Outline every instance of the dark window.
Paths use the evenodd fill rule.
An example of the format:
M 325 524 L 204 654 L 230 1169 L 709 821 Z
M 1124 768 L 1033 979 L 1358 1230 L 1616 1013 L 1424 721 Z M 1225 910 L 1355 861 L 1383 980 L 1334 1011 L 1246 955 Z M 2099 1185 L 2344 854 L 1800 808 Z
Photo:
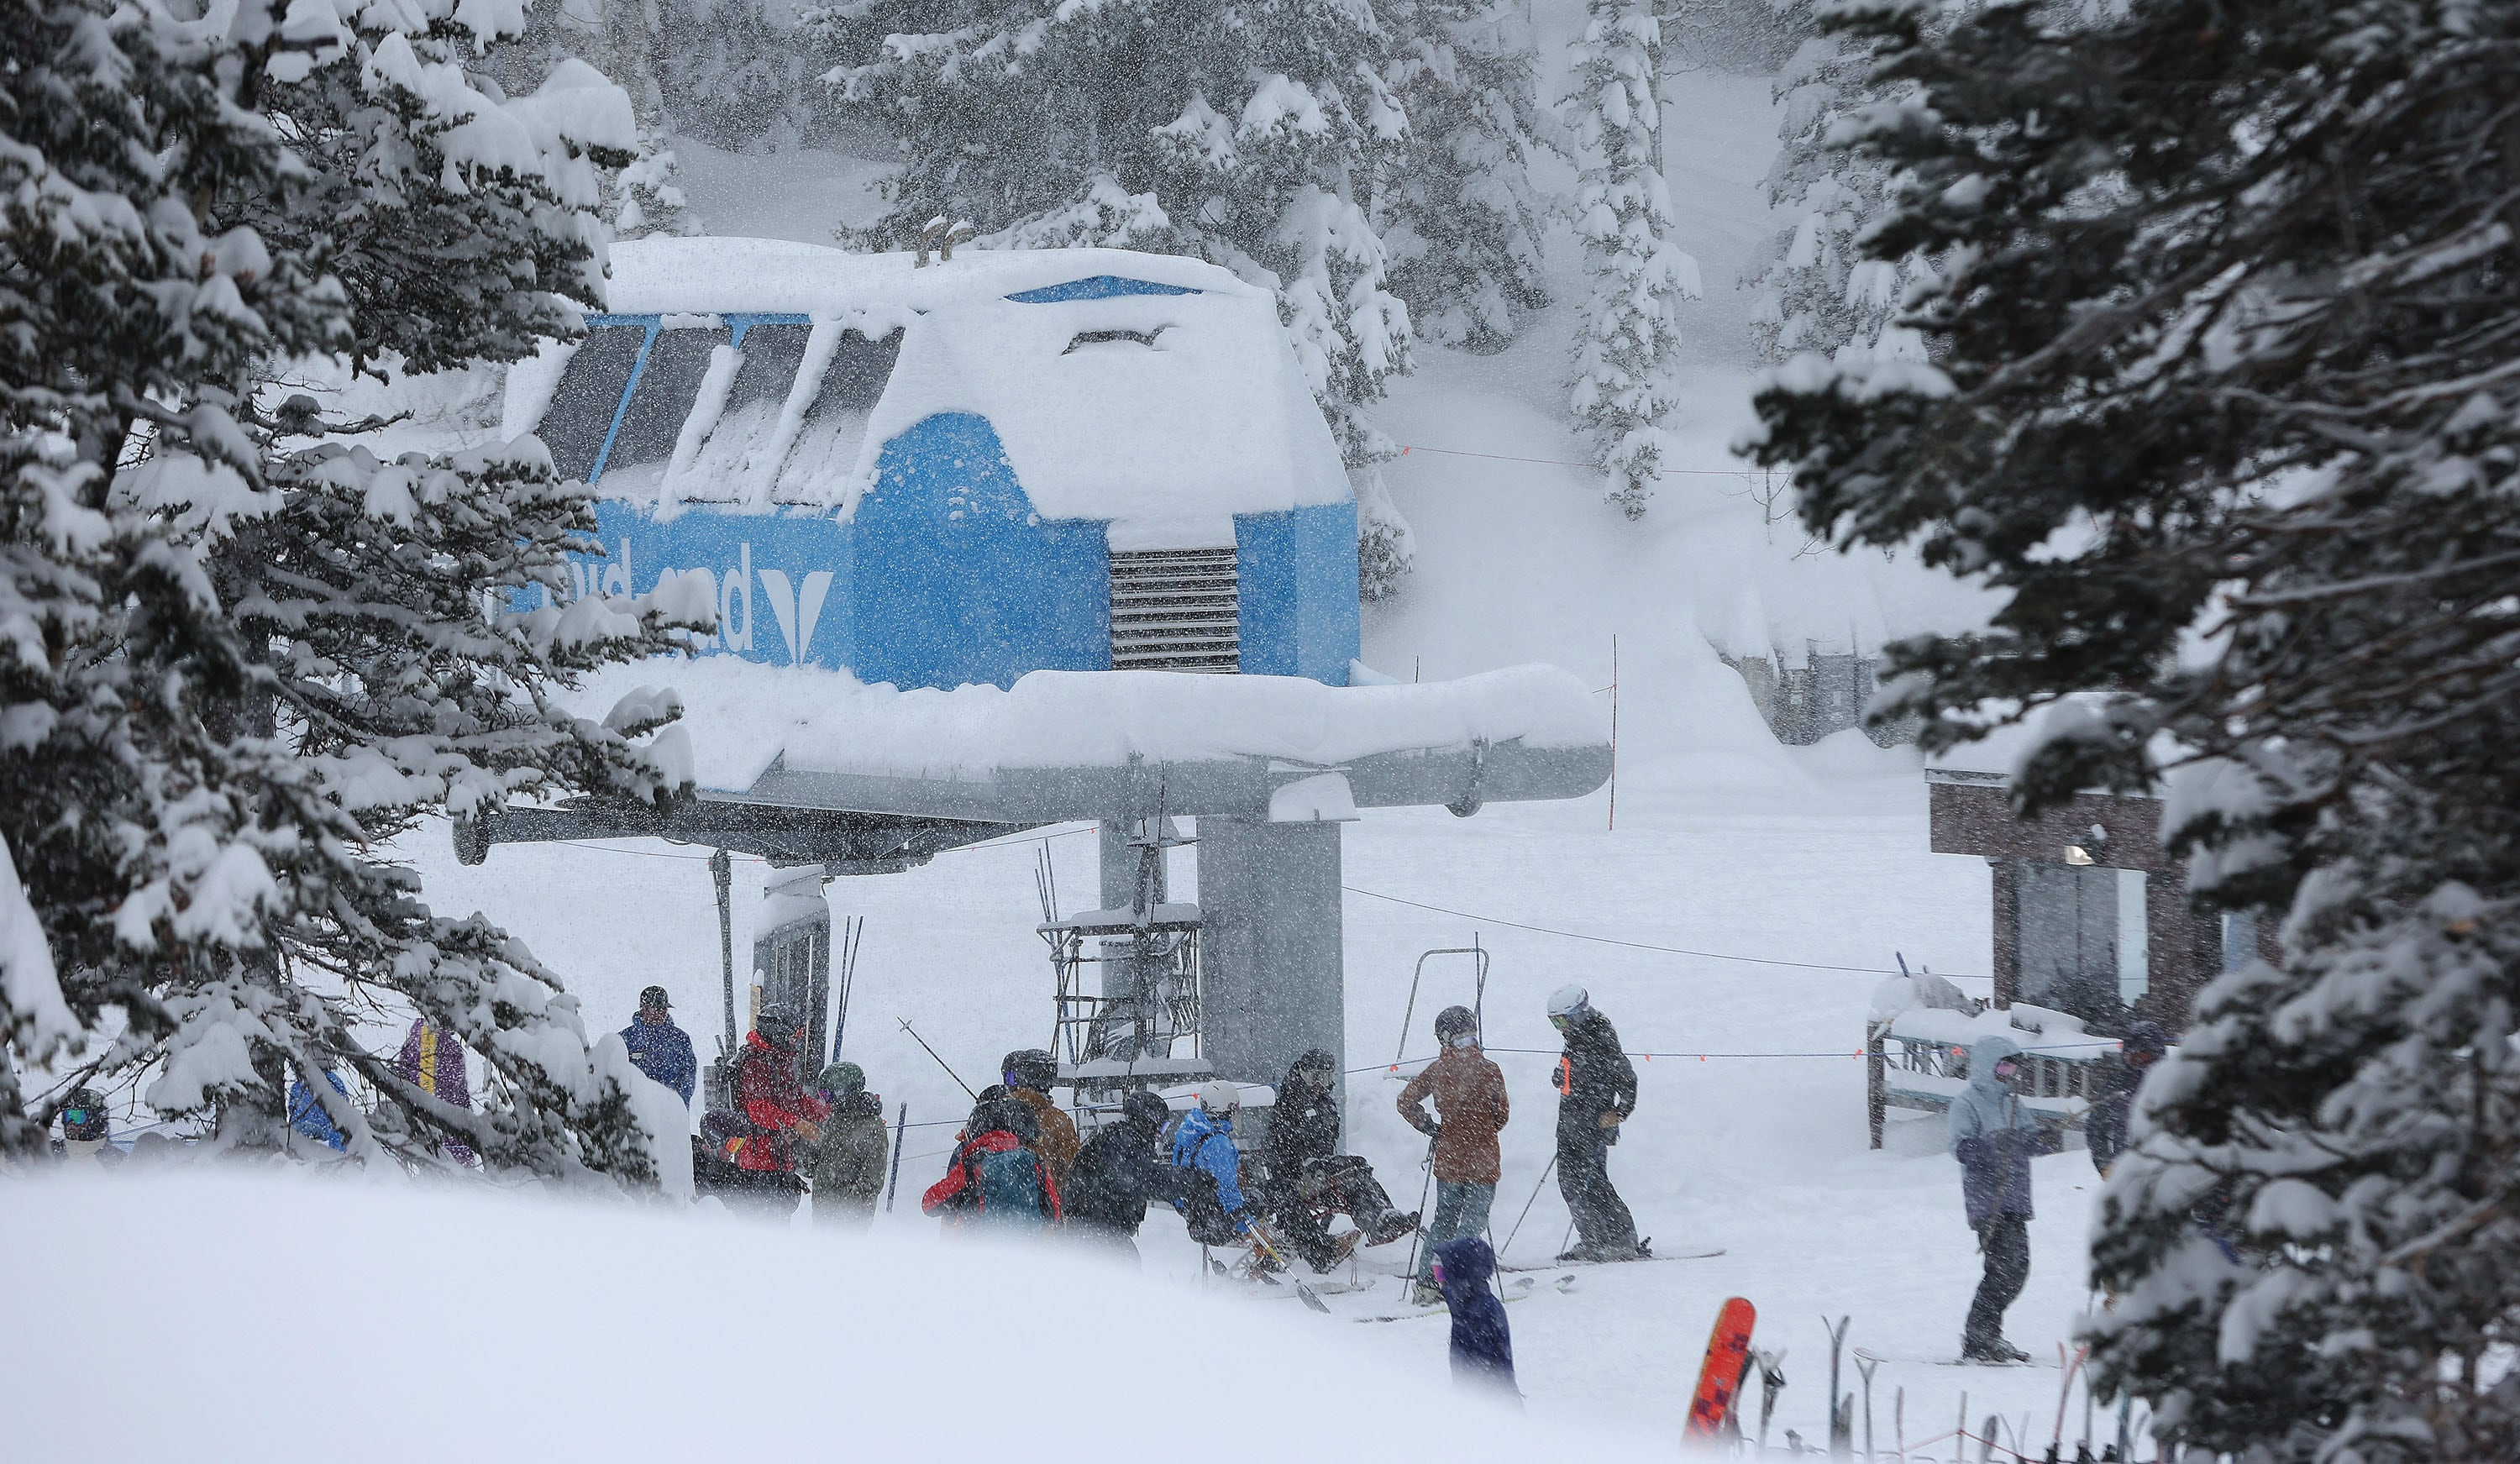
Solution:
M 562 478 L 583 480 L 590 474 L 615 414 L 647 331 L 643 325 L 594 327 L 569 359 L 537 429 Z
M 842 334 L 777 481 L 779 498 L 811 504 L 832 501 L 832 484 L 854 467 L 865 434 L 870 413 L 883 392 L 899 354 L 903 334 L 898 331 L 874 340 L 853 330 Z
M 2112 1021 L 2147 991 L 2148 937 L 2142 872 L 2096 865 L 2070 865 L 2023 860 L 2017 866 L 2017 943 L 2020 1000 L 2065 1012 L 2089 1021 Z
M 810 325 L 755 325 L 745 332 L 741 346 L 743 360 L 729 392 L 725 411 L 731 415 L 742 409 L 765 401 L 769 403 L 774 417 L 788 396 L 809 341 Z
M 811 328 L 803 325 L 756 325 L 745 332 L 739 348 L 742 358 L 711 431 L 697 453 L 676 489 L 678 498 L 724 502 L 764 500 L 773 465 L 759 461 L 772 442 L 795 377 Z
M 870 412 L 881 395 L 896 363 L 903 338 L 899 330 L 874 340 L 854 329 L 844 333 L 826 371 L 814 410 L 835 409 Z
M 660 467 L 669 461 L 679 435 L 695 402 L 714 347 L 728 342 L 730 333 L 723 329 L 660 330 L 652 346 L 604 469 L 607 475 L 651 464 Z

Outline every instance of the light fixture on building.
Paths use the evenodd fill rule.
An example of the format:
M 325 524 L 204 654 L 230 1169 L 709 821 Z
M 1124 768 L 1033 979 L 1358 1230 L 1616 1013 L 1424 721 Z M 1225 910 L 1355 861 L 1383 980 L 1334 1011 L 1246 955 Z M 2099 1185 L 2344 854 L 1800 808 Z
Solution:
M 2064 863 L 2070 866 L 2092 866 L 2094 863 L 2093 858 L 2083 846 L 2068 844 L 2064 851 Z

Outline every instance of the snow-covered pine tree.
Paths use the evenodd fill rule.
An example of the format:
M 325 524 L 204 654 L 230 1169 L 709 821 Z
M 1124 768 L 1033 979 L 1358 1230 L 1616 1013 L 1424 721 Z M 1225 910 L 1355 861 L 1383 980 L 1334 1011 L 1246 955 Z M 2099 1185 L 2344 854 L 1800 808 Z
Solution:
M 776 152 L 794 147 L 824 131 L 824 89 L 816 79 L 832 63 L 820 40 L 799 24 L 799 7 L 778 0 L 549 0 L 527 10 L 521 30 L 484 59 L 486 69 L 504 85 L 530 85 L 562 59 L 586 61 L 629 92 L 643 132 L 688 136 L 730 151 Z
M 1885 99 L 1871 80 L 1872 47 L 1859 38 L 1820 24 L 1824 0 L 1792 0 L 1779 15 L 1802 38 L 1777 77 L 1774 90 L 1784 114 L 1779 126 L 1780 147 L 1767 177 L 1768 200 L 1791 220 L 1770 244 L 1765 264 L 1748 285 L 1757 294 L 1752 323 L 1753 343 L 1764 357 L 1778 362 L 1801 350 L 1834 357 L 1843 348 L 1899 350 L 1907 338 L 1894 325 L 1905 273 L 1920 272 L 1922 265 L 1867 258 L 1857 240 L 1886 205 L 1890 169 L 1879 157 L 1831 145 L 1839 124 Z
M 831 73 L 843 107 L 877 118 L 900 138 L 904 168 L 886 184 L 892 208 L 858 239 L 872 247 L 900 247 L 936 215 L 972 221 L 988 244 L 1019 247 L 1126 246 L 1200 256 L 1276 291 L 1282 317 L 1357 484 L 1368 596 L 1387 594 L 1407 565 L 1409 534 L 1381 489 L 1377 466 L 1397 451 L 1368 416 L 1389 375 L 1409 368 L 1410 314 L 1390 286 L 1388 251 L 1367 209 L 1374 181 L 1390 170 L 1409 129 L 1383 74 L 1387 39 L 1364 0 L 1221 0 L 1187 6 L 1041 5 L 1032 0 L 854 0 L 823 16 L 818 27 L 853 56 Z
M 280 188 L 290 160 L 266 122 L 232 106 L 207 71 L 224 47 L 192 41 L 143 8 L 112 9 L 81 0 L 13 0 L 7 23 L 12 56 L 0 81 L 0 836 L 10 844 L 10 880 L 0 895 L 0 1017 L 14 1053 L 0 1056 L 0 1143 L 16 1154 L 40 1146 L 49 1111 L 30 1121 L 17 1084 L 18 1061 L 53 1062 L 98 1025 L 107 1000 L 134 1002 L 145 1025 L 150 973 L 120 984 L 112 921 L 133 885 L 171 863 L 166 820 L 200 807 L 202 770 L 166 764 L 155 748 L 180 730 L 188 710 L 152 691 L 149 661 L 181 662 L 186 641 L 217 632 L 216 617 L 198 602 L 199 565 L 170 543 L 173 526 L 134 510 L 111 489 L 118 456 L 143 424 L 164 430 L 162 452 L 203 477 L 240 482 L 258 467 L 224 400 L 197 400 L 202 376 L 232 376 L 254 351 L 335 345 L 338 313 L 317 297 L 299 260 L 272 257 L 251 235 L 220 237 L 202 230 L 188 200 L 214 187 Z M 253 894 L 213 887 L 186 905 L 214 925 Z M 212 862 L 188 852 L 190 883 Z
M 662 129 L 645 126 L 640 132 L 640 145 L 637 158 L 606 177 L 607 203 L 605 214 L 616 239 L 635 239 L 655 235 L 692 236 L 706 233 L 703 223 L 690 207 L 679 182 L 679 160 Z
M 646 1173 L 651 1154 L 618 1083 L 597 1071 L 571 998 L 521 948 L 482 920 L 436 918 L 377 847 L 433 810 L 473 810 L 515 793 L 572 791 L 657 800 L 688 779 L 676 733 L 639 745 L 673 710 L 647 699 L 605 724 L 565 714 L 552 694 L 582 669 L 669 646 L 672 628 L 707 618 L 667 591 L 644 602 L 594 598 L 521 616 L 498 608 L 509 589 L 566 586 L 562 555 L 589 547 L 590 503 L 531 442 L 450 460 L 381 461 L 355 446 L 287 447 L 324 430 L 308 402 L 264 390 L 264 374 L 309 352 L 518 355 L 538 331 L 600 299 L 595 162 L 626 157 L 627 100 L 581 67 L 512 103 L 471 87 L 460 63 L 483 41 L 445 5 L 365 10 L 353 31 L 323 6 L 242 0 L 199 22 L 85 0 L 21 0 L 0 152 L 0 286 L 13 326 L 0 349 L 6 665 L 0 672 L 0 818 L 23 898 L 0 898 L 8 964 L 0 1010 L 24 1056 L 72 1063 L 64 1082 L 135 1083 L 161 1113 L 214 1113 L 222 1145 L 275 1145 L 288 1071 L 355 1070 L 380 1096 L 374 1118 L 310 1082 L 358 1156 L 430 1161 L 435 1139 L 457 1139 L 495 1165 L 552 1176 Z M 467 1114 L 414 1089 L 352 1028 L 369 1012 L 426 1015 L 480 1055 L 494 1075 L 487 1103 Z M 0 1087 L 0 1144 L 38 1142 L 48 1112 Z M 105 1024 L 110 1006 L 123 1018 L 117 1040 L 75 1060 L 60 1050 Z M 339 212 L 340 240 L 305 225 L 312 199 Z M 425 243 L 444 251 L 434 274 L 401 268 Z M 386 218 L 420 232 L 407 245 L 383 237 Z M 317 120 L 365 140 L 342 147 Z
M 1671 244 L 1674 220 L 1664 174 L 1659 88 L 1661 61 L 1659 24 L 1648 0 L 1589 0 L 1587 28 L 1573 55 L 1569 90 L 1562 103 L 1582 164 L 1575 212 L 1593 286 L 1573 349 L 1572 411 L 1588 437 L 1593 463 L 1605 474 L 1604 496 L 1633 519 L 1643 516 L 1670 443 L 1664 427 L 1676 406 L 1672 378 L 1682 341 L 1678 302 L 1701 294 L 1697 263 Z
M 2157 1432 L 2206 1453 L 2254 1459 L 2460 1461 L 2520 1457 L 2520 5 L 2362 0 L 2329 6 L 2139 0 L 2118 13 L 1991 6 L 1937 39 L 1918 34 L 1917 6 L 1883 4 L 1860 20 L 1890 51 L 1887 74 L 1932 99 L 1868 118 L 1867 149 L 1905 171 L 1876 252 L 1946 260 L 1909 317 L 1938 350 L 1932 361 L 1790 362 L 1759 397 L 1767 461 L 1794 465 L 1809 523 L 1844 544 L 1912 545 L 2003 597 L 1984 634 L 1892 646 L 1895 690 L 1875 715 L 1923 712 L 1929 748 L 1966 737 L 1973 724 L 2053 707 L 2016 796 L 2037 808 L 2089 786 L 2168 787 L 2163 823 L 2205 901 L 2282 918 L 2282 966 L 2252 962 L 2203 991 L 2186 1041 L 2147 1076 L 2094 1241 L 2094 1276 L 2117 1300 L 2089 1323 L 2099 1385 L 2149 1398 Z
M 1542 276 L 1541 236 L 1546 207 L 1534 195 L 1528 170 L 1533 148 L 1557 139 L 1556 119 L 1539 107 L 1534 84 L 1535 55 L 1526 0 L 1386 0 L 1376 10 L 1393 38 L 1384 77 L 1410 118 L 1410 134 L 1374 202 L 1391 256 L 1390 287 L 1408 305 L 1418 336 L 1485 354 L 1500 350 L 1518 333 L 1524 316 L 1550 303 Z

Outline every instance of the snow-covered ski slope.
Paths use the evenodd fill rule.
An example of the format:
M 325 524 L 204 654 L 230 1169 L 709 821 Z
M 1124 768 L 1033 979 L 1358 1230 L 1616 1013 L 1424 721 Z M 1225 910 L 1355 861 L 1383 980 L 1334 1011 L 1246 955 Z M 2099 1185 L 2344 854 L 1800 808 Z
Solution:
M 1649 1442 L 1596 1424 L 1575 1438 L 1418 1382 L 1360 1339 L 1300 1312 L 1228 1314 L 1191 1295 L 1126 1285 L 1110 1263 L 1070 1255 L 1052 1266 L 999 1245 L 751 1233 L 742 1256 L 719 1244 L 728 1234 L 652 1212 L 322 1179 L 197 1174 L 158 1179 L 152 1206 L 129 1205 L 129 1183 L 109 1178 L 16 1186 L 0 1210 L 0 1245 L 68 1263 L 21 1267 L 0 1348 L 8 1381 L 8 1458 L 24 1461 L 268 1460 L 485 1461 L 991 1460 L 1290 1459 L 1314 1456 L 1327 1437 L 1365 1459 L 1533 1457 L 1571 1444 L 1603 1461 L 1653 1457 Z M 352 1236 L 374 1265 L 342 1265 L 331 1238 Z M 181 1244 L 168 1244 L 170 1214 L 181 1215 Z
M 1789 1056 L 1666 1056 L 1639 1062 L 1642 1100 L 1611 1166 L 1643 1229 L 1668 1249 L 1727 1248 L 1713 1260 L 1580 1270 L 1569 1294 L 1546 1286 L 1511 1311 L 1518 1365 L 1534 1409 L 1676 1433 L 1708 1325 L 1726 1295 L 1750 1296 L 1762 1309 L 1761 1345 L 1793 1350 L 1778 1425 L 1820 1436 L 1823 1314 L 1854 1313 L 1851 1342 L 1905 1356 L 1955 1353 L 1977 1263 L 1938 1121 L 1894 1121 L 1892 1150 L 1867 1151 L 1858 1044 L 1875 975 L 1678 955 L 1655 946 L 1865 968 L 1888 965 L 1894 949 L 1940 971 L 1984 971 L 1987 942 L 1983 866 L 1924 853 L 1923 800 L 1904 758 L 1864 749 L 1870 774 L 1833 770 L 1834 746 L 1793 759 L 1820 792 L 1713 802 L 1624 787 L 1619 830 L 1603 831 L 1604 796 L 1569 805 L 1494 808 L 1467 821 L 1439 812 L 1372 813 L 1347 832 L 1348 1051 L 1349 1145 L 1370 1158 L 1403 1209 L 1418 1208 L 1424 1144 L 1392 1110 L 1399 1085 L 1376 1067 L 1394 1054 L 1411 970 L 1421 951 L 1479 943 L 1495 952 L 1486 1029 L 1515 1104 L 1496 1216 L 1502 1240 L 1552 1152 L 1554 1040 L 1541 1009 L 1555 985 L 1585 982 L 1635 1051 Z M 896 1025 L 906 1017 L 976 1087 L 1007 1049 L 1040 1043 L 1050 1021 L 1050 969 L 1033 925 L 1036 838 L 941 856 L 924 869 L 834 884 L 834 910 L 868 918 L 844 1047 L 891 1106 L 908 1102 L 911 1130 L 899 1210 L 878 1221 L 883 1233 L 925 1234 L 916 1193 L 934 1179 L 968 1099 Z M 639 987 L 665 982 L 705 1051 L 716 1023 L 718 951 L 711 885 L 697 853 L 649 844 L 496 847 L 486 866 L 465 869 L 433 839 L 412 851 L 441 908 L 488 910 L 562 970 L 595 1021 L 625 1023 Z M 2080 1150 L 2040 1161 L 2031 1289 L 2012 1313 L 2013 1338 L 2046 1356 L 2086 1302 L 2080 1255 L 2095 1178 Z M 2054 1408 L 2054 1373 L 1989 1373 L 1892 1363 L 1876 1385 L 1885 1441 L 1892 1386 L 1909 1387 L 1912 1413 L 1947 1421 L 1964 1388 L 1976 1411 Z M 1157 1217 L 1147 1228 L 1148 1285 L 1198 1287 L 1196 1255 L 1177 1221 Z M 1471 998 L 1467 960 L 1429 961 L 1407 1052 L 1424 1057 L 1434 1009 Z M 1399 1365 L 1444 1377 L 1443 1326 L 1361 1329 Z M 1552 1184 L 1542 1191 L 1508 1258 L 1543 1262 L 1562 1241 L 1567 1215 Z M 1364 1273 L 1390 1277 L 1377 1292 L 1328 1298 L 1335 1314 L 1390 1310 L 1403 1245 L 1362 1252 Z M 1092 902 L 1092 837 L 1050 836 L 1066 905 Z M 738 918 L 748 921 L 766 865 L 738 863 Z M 704 1216 L 729 1253 L 750 1245 L 751 1225 Z M 1512 927 L 1508 920 L 1634 944 L 1603 944 Z M 1285 1315 L 1333 1328 L 1285 1300 Z M 1467 919 L 1397 901 L 1476 912 Z

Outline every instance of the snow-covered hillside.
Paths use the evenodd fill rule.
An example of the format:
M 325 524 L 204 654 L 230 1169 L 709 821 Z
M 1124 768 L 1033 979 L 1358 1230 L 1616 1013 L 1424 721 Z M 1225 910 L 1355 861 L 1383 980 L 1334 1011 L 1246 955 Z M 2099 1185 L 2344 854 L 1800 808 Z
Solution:
M 0 1242 L 19 1255 L 115 1255 L 119 1264 L 33 1266 L 13 1283 L 13 1322 L 0 1330 L 0 1367 L 10 1379 L 9 1455 L 22 1459 L 670 1460 L 774 1457 L 1134 1458 L 1213 1444 L 1230 1425 L 1239 1457 L 1297 1457 L 1328 1431 L 1366 1456 L 1531 1457 L 1571 1441 L 1495 1406 L 1470 1406 L 1350 1336 L 1323 1336 L 1292 1313 L 1269 1315 L 1176 1290 L 1116 1284 L 1110 1264 L 1067 1250 L 1045 1256 L 969 1241 L 949 1248 L 891 1236 L 735 1234 L 653 1213 L 374 1184 L 197 1176 L 160 1179 L 147 1208 L 110 1180 L 22 1186 L 0 1210 Z M 353 1234 L 386 1264 L 343 1269 L 320 1264 L 318 1236 Z M 1602 1460 L 1647 1456 L 1647 1440 L 1589 1425 L 1579 1446 Z M 181 1380 L 161 1389 L 127 1385 L 141 1368 Z M 165 1244 L 168 1214 L 183 1216 L 183 1245 Z

